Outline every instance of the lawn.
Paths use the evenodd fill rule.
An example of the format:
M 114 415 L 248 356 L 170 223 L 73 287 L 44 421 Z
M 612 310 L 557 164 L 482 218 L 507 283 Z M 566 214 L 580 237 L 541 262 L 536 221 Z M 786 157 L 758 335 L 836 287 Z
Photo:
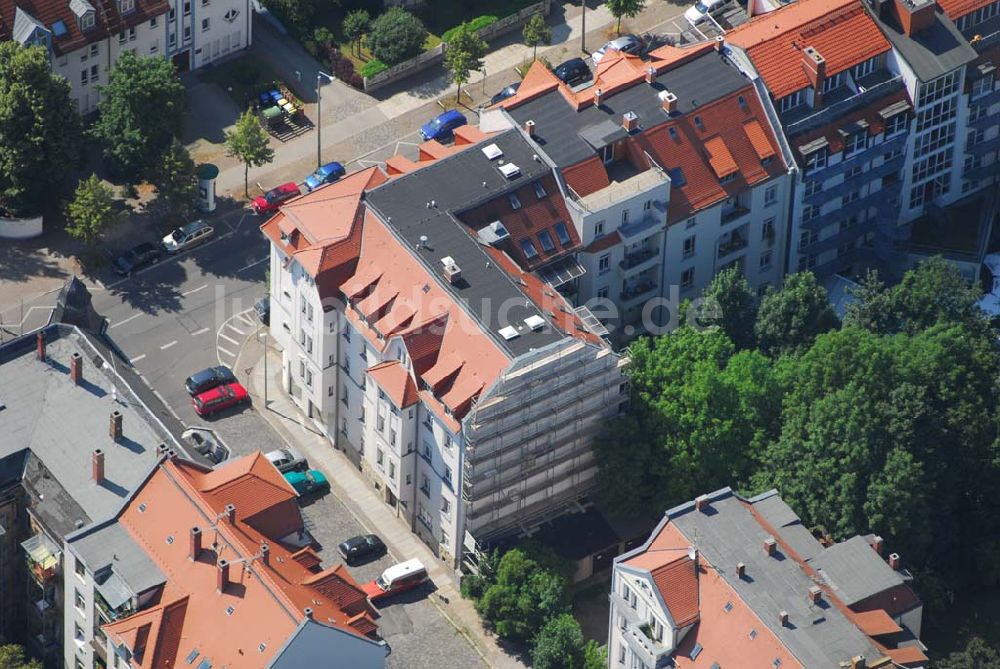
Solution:
M 215 84 L 227 92 L 240 109 L 245 109 L 259 91 L 280 78 L 269 66 L 252 55 L 248 54 L 222 64 L 205 69 L 199 70 L 199 75 L 204 81 Z

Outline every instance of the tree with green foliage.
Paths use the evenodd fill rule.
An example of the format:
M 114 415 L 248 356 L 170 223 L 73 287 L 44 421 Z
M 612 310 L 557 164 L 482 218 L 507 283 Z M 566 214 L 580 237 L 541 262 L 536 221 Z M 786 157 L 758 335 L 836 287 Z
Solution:
M 550 44 L 552 37 L 552 29 L 546 22 L 544 17 L 540 12 L 533 14 L 525 24 L 523 28 L 522 34 L 525 44 L 533 48 L 532 60 L 537 59 L 537 46 L 540 44 Z
M 722 271 L 714 277 L 703 293 L 704 305 L 710 305 L 710 309 L 717 309 L 717 316 L 709 322 L 720 327 L 739 350 L 752 348 L 755 344 L 754 327 L 757 316 L 757 308 L 755 295 L 743 273 L 738 268 L 730 268 Z
M 294 34 L 300 38 L 308 35 L 318 6 L 316 0 L 264 0 L 263 4 Z
M 154 178 L 157 191 L 157 203 L 164 212 L 175 218 L 186 218 L 193 210 L 197 194 L 197 188 L 194 163 L 188 151 L 180 141 L 175 138 L 159 161 Z
M 252 109 L 248 109 L 238 120 L 234 130 L 226 133 L 225 140 L 227 155 L 237 158 L 244 164 L 245 197 L 249 197 L 248 188 L 248 173 L 250 166 L 259 167 L 273 161 L 274 152 L 269 143 L 269 138 Z
M 468 81 L 472 71 L 481 70 L 483 66 L 483 58 L 487 52 L 488 46 L 468 24 L 463 22 L 454 33 L 447 45 L 444 56 L 444 64 L 449 73 L 450 80 L 457 84 L 456 100 L 460 102 L 462 85 Z
M 616 27 L 616 31 L 620 36 L 621 32 L 621 21 L 623 17 L 633 18 L 639 14 L 645 7 L 645 0 L 607 0 L 606 7 L 617 21 Z
M 606 669 L 608 665 L 607 647 L 601 645 L 592 639 L 586 642 L 584 649 L 584 654 L 583 669 Z
M 952 652 L 946 657 L 932 663 L 932 669 L 1000 669 L 1000 649 L 989 644 L 980 637 L 971 637 L 967 643 L 964 649 Z
M 39 660 L 27 657 L 24 650 L 20 645 L 8 644 L 0 646 L 0 669 L 42 669 L 43 665 Z
M 421 53 L 428 34 L 425 26 L 416 16 L 397 6 L 389 9 L 373 21 L 367 35 L 367 45 L 374 58 L 391 67 Z
M 890 292 L 876 270 L 869 270 L 856 286 L 849 289 L 848 293 L 852 299 L 845 306 L 844 327 L 854 326 L 878 334 L 888 334 L 898 331 Z
M 584 638 L 579 624 L 570 613 L 563 613 L 552 618 L 542 627 L 533 641 L 531 655 L 533 669 L 582 669 L 584 665 Z
M 809 347 L 817 336 L 838 326 L 838 319 L 829 303 L 826 290 L 818 284 L 811 271 L 788 275 L 781 290 L 769 290 L 760 304 L 755 325 L 755 334 L 761 350 L 767 355 L 776 356 L 780 354 L 805 350 Z
M 566 579 L 562 576 L 545 570 L 522 550 L 515 548 L 506 552 L 501 559 L 497 571 L 495 583 L 488 587 L 476 604 L 476 608 L 485 623 L 503 638 L 523 643 L 529 641 L 547 621 L 568 610 L 568 588 Z
M 108 85 L 99 87 L 101 98 L 98 104 L 99 115 L 91 130 L 92 135 L 102 143 L 104 157 L 116 173 L 135 181 L 153 174 L 159 160 L 182 130 L 182 119 L 186 106 L 186 92 L 170 60 L 160 56 L 142 57 L 125 50 L 110 71 Z
M 685 325 L 666 335 L 634 341 L 628 350 L 632 362 L 626 371 L 631 381 L 631 409 L 626 415 L 608 425 L 594 447 L 599 467 L 598 480 L 603 499 L 617 515 L 647 517 L 704 492 L 728 485 L 738 487 L 748 482 L 756 467 L 757 457 L 780 430 L 781 390 L 771 362 L 757 351 L 736 352 L 731 340 L 718 328 L 702 332 Z
M 80 158 L 81 123 L 75 103 L 70 96 L 70 87 L 66 79 L 52 73 L 47 50 L 40 46 L 23 47 L 15 41 L 0 41 L 0 206 L 18 215 L 31 215 L 39 213 L 67 173 L 78 165 Z
M 122 213 L 117 204 L 112 190 L 98 178 L 95 173 L 86 179 L 80 181 L 75 191 L 73 200 L 68 203 L 66 211 L 67 222 L 66 231 L 71 237 L 82 240 L 88 247 L 100 240 L 104 233 L 121 221 Z
M 371 22 L 369 13 L 364 9 L 357 9 L 348 13 L 343 20 L 342 25 L 342 30 L 344 35 L 350 42 L 355 52 L 360 54 L 360 48 L 361 40 L 364 35 L 369 29 Z

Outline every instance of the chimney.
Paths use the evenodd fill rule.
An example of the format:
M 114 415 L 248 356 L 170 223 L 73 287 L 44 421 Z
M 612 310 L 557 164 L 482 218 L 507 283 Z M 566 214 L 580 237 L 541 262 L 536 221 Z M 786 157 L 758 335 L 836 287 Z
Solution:
M 313 619 L 313 609 L 310 607 L 305 607 L 303 611 L 304 614 L 307 619 Z
M 874 535 L 871 542 L 871 547 L 877 554 L 881 556 L 883 552 L 883 538 L 879 535 Z
M 652 66 L 648 66 L 646 70 L 645 77 L 646 83 L 651 85 L 655 82 L 656 78 L 656 69 Z
M 225 559 L 220 559 L 217 564 L 217 591 L 221 593 L 224 592 L 229 582 L 229 562 Z
M 46 345 L 44 337 L 43 332 L 39 331 L 36 336 L 36 358 L 40 361 L 44 361 L 46 357 Z
M 230 524 L 235 524 L 236 515 L 235 517 L 236 508 L 235 505 L 230 503 L 226 505 L 225 510 L 228 520 Z
M 743 562 L 739 562 L 736 566 L 736 574 L 738 579 L 743 580 L 745 576 L 746 572 L 746 567 Z
M 83 359 L 79 352 L 74 352 L 71 357 L 70 364 L 70 377 L 75 385 L 79 385 L 82 379 L 82 369 Z
M 529 119 L 523 123 L 523 128 L 526 134 L 530 137 L 535 137 L 535 129 L 536 125 L 534 121 Z
M 695 509 L 699 511 L 705 511 L 709 506 L 709 496 L 704 494 L 699 496 L 695 500 Z
M 110 437 L 113 441 L 117 442 L 122 438 L 122 428 L 123 416 L 120 411 L 116 410 L 111 413 L 110 419 L 109 432 Z
M 190 533 L 189 559 L 193 561 L 198 559 L 199 556 L 202 549 L 202 533 L 200 528 L 196 527 L 191 527 Z
M 105 476 L 105 463 L 103 450 L 99 449 L 95 449 L 92 453 L 92 478 L 96 484 L 100 485 L 104 482 Z
M 826 63 L 825 59 L 814 46 L 806 46 L 802 52 L 802 65 L 814 91 L 818 96 L 822 94 L 823 84 L 826 77 Z M 816 106 L 821 105 L 821 100 L 817 97 Z
M 634 112 L 630 111 L 623 114 L 622 126 L 627 132 L 632 133 L 638 129 L 638 117 Z
M 822 599 L 822 589 L 818 585 L 814 585 L 809 588 L 808 593 L 808 599 L 811 604 L 818 604 Z
M 788 625 L 789 615 L 787 611 L 781 610 L 779 613 L 779 621 L 781 626 L 784 627 Z
M 454 285 L 460 282 L 461 278 L 461 269 L 449 255 L 441 259 L 441 261 L 443 268 L 443 274 L 450 284 Z
M 269 566 L 269 547 L 267 544 L 263 544 L 260 546 L 261 556 L 261 561 L 264 566 Z
M 168 454 L 169 450 L 165 443 L 160 443 L 156 448 L 156 455 L 159 457 Z
M 913 36 L 930 27 L 934 21 L 936 4 L 935 0 L 894 0 L 894 9 L 904 33 L 908 36 Z
M 601 88 L 596 88 L 594 91 L 594 102 L 595 106 L 600 106 L 602 102 L 603 96 L 603 92 Z
M 900 556 L 896 553 L 891 553 L 888 558 L 888 564 L 892 570 L 900 570 Z
M 664 90 L 659 93 L 658 96 L 661 102 L 662 109 L 669 114 L 677 113 L 678 99 L 675 93 L 668 90 Z
M 764 541 L 763 545 L 765 553 L 769 556 L 774 556 L 777 546 L 775 538 L 772 536 L 768 536 Z
M 866 658 L 862 655 L 858 655 L 851 658 L 850 663 L 850 669 L 866 669 Z

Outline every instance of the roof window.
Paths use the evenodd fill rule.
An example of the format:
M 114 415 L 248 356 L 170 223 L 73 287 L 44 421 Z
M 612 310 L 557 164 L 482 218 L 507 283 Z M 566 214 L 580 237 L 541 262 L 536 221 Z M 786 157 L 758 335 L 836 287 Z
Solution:
M 552 238 L 550 233 L 546 230 L 542 230 L 542 231 L 538 233 L 538 238 L 541 245 L 544 251 L 549 252 L 553 251 L 555 249 L 555 245 Z
M 705 127 L 702 121 L 701 117 L 696 115 L 694 118 L 694 123 L 698 130 L 703 131 L 705 131 Z
M 738 102 L 741 108 L 745 112 L 749 112 L 749 107 L 744 96 L 740 95 L 738 98 Z
M 525 239 L 520 241 L 521 248 L 526 258 L 531 259 L 538 255 L 537 251 L 532 241 L 528 239 Z
M 566 227 L 565 223 L 561 222 L 555 223 L 554 227 L 557 237 L 561 245 L 566 245 L 570 244 L 571 240 Z
M 200 653 L 196 647 L 189 654 L 186 659 L 186 664 L 193 664 L 195 660 L 199 655 Z
M 202 660 L 202 662 L 198 665 L 198 669 L 211 669 L 211 661 L 206 658 Z
M 674 168 L 668 169 L 668 174 L 670 178 L 672 186 L 677 187 L 682 187 L 686 185 L 686 178 L 681 167 Z
M 695 643 L 694 647 L 691 650 L 689 656 L 691 660 L 695 660 L 702 651 L 704 649 L 700 643 Z
M 521 209 L 522 205 L 519 199 L 516 194 L 510 193 L 508 197 L 512 209 L 516 210 Z
M 260 643 L 258 647 L 258 652 L 263 653 L 266 648 L 267 644 L 263 642 L 261 643 Z
M 675 141 L 679 141 L 679 138 L 678 133 L 675 127 L 673 126 L 672 126 L 668 128 L 668 132 L 671 138 Z
M 540 200 L 546 196 L 546 192 L 543 185 L 540 181 L 534 181 L 534 190 L 536 195 Z

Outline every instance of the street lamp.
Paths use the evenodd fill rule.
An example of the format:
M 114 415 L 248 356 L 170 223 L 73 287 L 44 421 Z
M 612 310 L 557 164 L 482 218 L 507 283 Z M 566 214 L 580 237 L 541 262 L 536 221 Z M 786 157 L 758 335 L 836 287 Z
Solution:
M 317 105 L 318 103 L 317 114 L 317 169 L 322 166 L 321 156 L 322 112 L 322 102 L 321 91 L 322 79 L 325 78 L 331 83 L 335 81 L 335 77 L 318 70 L 316 81 Z

